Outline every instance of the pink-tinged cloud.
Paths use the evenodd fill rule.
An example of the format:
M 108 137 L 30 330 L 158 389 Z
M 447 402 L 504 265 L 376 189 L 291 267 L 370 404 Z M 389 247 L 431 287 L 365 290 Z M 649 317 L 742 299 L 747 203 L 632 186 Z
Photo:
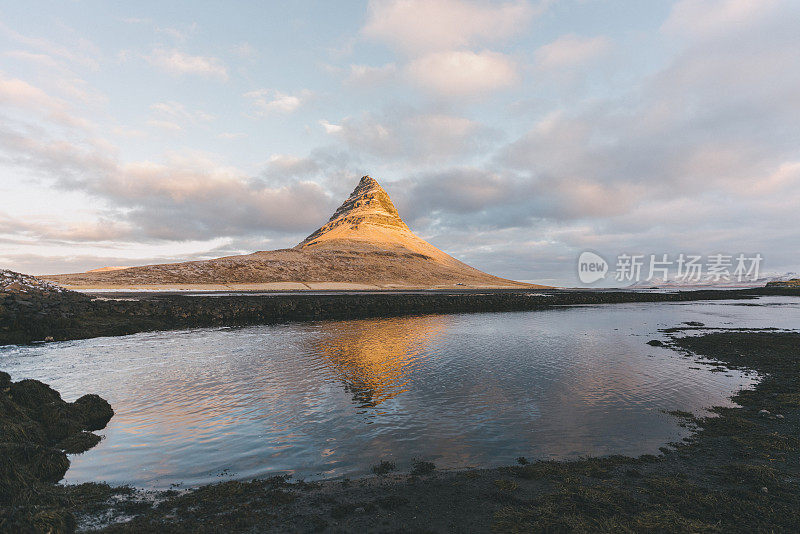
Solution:
M 27 110 L 36 113 L 41 113 L 49 119 L 60 124 L 80 128 L 87 128 L 91 125 L 86 119 L 76 116 L 70 112 L 70 107 L 64 100 L 51 96 L 41 89 L 22 80 L 6 76 L 4 73 L 0 72 L 0 105 Z
M 311 97 L 312 93 L 307 90 L 303 90 L 296 94 L 288 94 L 273 90 L 261 89 L 244 93 L 244 97 L 251 100 L 256 110 L 256 115 L 263 116 L 274 112 L 285 113 L 290 113 L 296 110 L 306 102 Z
M 196 75 L 225 81 L 229 78 L 227 68 L 219 59 L 214 57 L 198 56 L 189 55 L 177 50 L 156 49 L 146 58 L 150 63 L 167 72 L 174 75 Z
M 573 34 L 569 34 L 560 37 L 554 41 L 539 48 L 535 54 L 537 65 L 544 69 L 554 69 L 574 67 L 585 64 L 607 53 L 611 46 L 610 40 L 605 36 L 589 37 L 584 37 Z
M 772 13 L 783 3 L 779 0 L 680 0 L 673 7 L 668 18 L 662 26 L 662 31 L 668 34 L 701 38 L 707 38 L 722 33 L 727 33 L 739 27 L 745 27 L 759 22 Z
M 512 86 L 518 79 L 516 63 L 505 55 L 495 52 L 448 51 L 432 53 L 414 60 L 406 67 L 406 74 L 410 80 L 423 88 L 445 96 L 462 96 L 477 95 Z
M 521 32 L 527 25 L 533 16 L 542 11 L 549 2 L 543 2 L 536 6 L 524 1 L 497 3 L 455 0 L 394 0 L 394 1 L 370 1 L 368 19 L 361 32 L 368 38 L 385 42 L 394 48 L 415 54 L 424 52 L 458 48 L 507 39 Z

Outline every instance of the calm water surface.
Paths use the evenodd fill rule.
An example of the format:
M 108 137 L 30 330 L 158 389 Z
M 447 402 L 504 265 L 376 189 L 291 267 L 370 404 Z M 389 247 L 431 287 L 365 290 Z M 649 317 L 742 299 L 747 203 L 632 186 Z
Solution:
M 15 379 L 36 378 L 52 385 L 67 401 L 91 391 L 109 400 L 116 412 L 100 445 L 82 455 L 73 456 L 66 482 L 103 481 L 155 488 L 288 473 L 308 478 L 362 475 L 382 459 L 394 459 L 404 469 L 412 458 L 430 459 L 443 469 L 508 464 L 521 455 L 531 458 L 568 458 L 587 455 L 655 453 L 659 447 L 686 435 L 663 410 L 687 410 L 701 415 L 708 406 L 730 404 L 727 397 L 756 379 L 738 372 L 709 372 L 712 366 L 699 364 L 668 349 L 647 346 L 645 341 L 660 336 L 657 329 L 697 320 L 709 326 L 728 326 L 797 328 L 800 323 L 800 303 L 790 298 L 763 298 L 757 301 L 589 306 L 532 312 L 425 316 L 151 333 L 23 347 L 0 347 L 0 367 Z

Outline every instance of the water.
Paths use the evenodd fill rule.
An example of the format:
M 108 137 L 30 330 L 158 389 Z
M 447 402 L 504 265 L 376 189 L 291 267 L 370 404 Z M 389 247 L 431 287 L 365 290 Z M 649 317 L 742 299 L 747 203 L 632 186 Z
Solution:
M 570 458 L 586 455 L 658 453 L 658 447 L 687 435 L 664 410 L 685 410 L 700 414 L 713 405 L 730 405 L 728 397 L 742 387 L 750 387 L 757 378 L 739 372 L 711 373 L 710 368 L 667 349 L 647 346 L 646 341 L 659 336 L 657 329 L 695 320 L 713 326 L 796 328 L 800 321 L 800 303 L 790 298 L 761 298 L 755 307 L 753 301 L 585 306 L 533 312 L 425 316 L 151 333 L 22 347 L 0 347 L 0 367 L 15 379 L 36 378 L 52 385 L 67 401 L 92 391 L 107 399 L 116 410 L 100 445 L 82 455 L 73 456 L 66 482 L 103 481 L 157 489 L 180 483 L 189 486 L 232 478 L 242 479 L 284 473 L 310 478 L 362 475 L 382 459 L 394 459 L 402 469 L 415 457 L 434 461 L 440 469 L 512 464 L 517 456 L 532 458 Z

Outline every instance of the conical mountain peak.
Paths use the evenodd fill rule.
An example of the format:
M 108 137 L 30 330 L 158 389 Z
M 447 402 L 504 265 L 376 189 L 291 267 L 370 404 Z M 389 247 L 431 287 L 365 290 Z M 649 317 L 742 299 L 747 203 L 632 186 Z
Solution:
M 404 223 L 386 191 L 379 184 L 375 179 L 369 176 L 364 176 L 345 202 L 337 209 L 327 223 L 309 236 L 299 244 L 297 248 L 312 246 L 331 239 L 369 241 L 374 238 L 375 230 L 380 229 L 384 235 L 387 231 L 395 231 L 403 233 L 410 233 L 408 226 Z
M 133 267 L 118 270 L 51 276 L 47 278 L 72 287 L 114 287 L 217 287 L 228 289 L 239 287 L 245 290 L 266 289 L 394 289 L 406 287 L 429 288 L 452 288 L 456 286 L 487 287 L 526 287 L 530 286 L 486 274 L 459 261 L 414 234 L 403 221 L 388 195 L 374 178 L 363 176 L 349 197 L 334 213 L 328 222 L 291 250 L 283 249 L 201 261 Z

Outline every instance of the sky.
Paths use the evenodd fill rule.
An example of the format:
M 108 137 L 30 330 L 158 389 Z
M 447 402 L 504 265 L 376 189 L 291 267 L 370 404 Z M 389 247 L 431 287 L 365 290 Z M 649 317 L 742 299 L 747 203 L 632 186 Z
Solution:
M 118 2 L 73 0 L 0 4 L 0 267 L 33 274 L 75 272 L 111 265 L 135 265 L 210 258 L 293 246 L 324 223 L 366 173 L 380 181 L 413 231 L 459 259 L 495 275 L 556 285 L 575 285 L 578 254 L 589 249 L 612 261 L 620 254 L 762 254 L 764 272 L 800 271 L 800 3 L 795 0 L 532 0 L 528 1 L 426 0 L 267 2 Z

